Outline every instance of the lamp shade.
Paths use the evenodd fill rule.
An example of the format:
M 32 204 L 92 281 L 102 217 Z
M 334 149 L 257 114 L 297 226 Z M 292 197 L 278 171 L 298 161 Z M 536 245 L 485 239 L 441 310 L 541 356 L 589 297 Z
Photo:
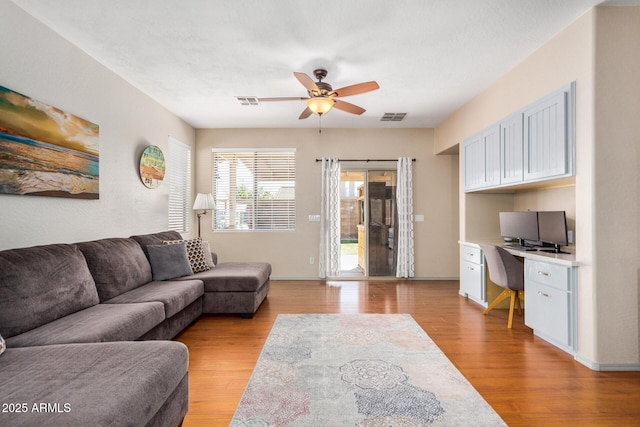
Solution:
M 214 209 L 215 205 L 214 204 L 214 200 L 212 194 L 208 193 L 198 193 L 196 197 L 195 202 L 193 206 L 193 210 L 210 210 Z
M 325 114 L 330 111 L 334 104 L 334 100 L 328 97 L 313 97 L 307 101 L 307 105 L 310 110 L 314 113 L 320 115 Z

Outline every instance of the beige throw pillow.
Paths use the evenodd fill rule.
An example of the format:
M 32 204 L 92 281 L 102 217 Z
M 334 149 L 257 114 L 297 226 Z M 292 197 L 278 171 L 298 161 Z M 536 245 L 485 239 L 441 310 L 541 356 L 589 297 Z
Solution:
M 204 253 L 207 265 L 211 268 L 215 268 L 215 264 L 213 261 L 212 255 L 209 242 L 207 241 L 202 241 L 202 246 Z

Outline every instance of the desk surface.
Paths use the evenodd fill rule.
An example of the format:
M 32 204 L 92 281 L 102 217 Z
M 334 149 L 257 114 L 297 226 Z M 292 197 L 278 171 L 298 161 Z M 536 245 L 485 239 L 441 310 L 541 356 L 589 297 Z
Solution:
M 527 259 L 553 263 L 571 267 L 574 267 L 579 265 L 574 253 L 566 254 L 560 254 L 538 251 L 526 251 L 505 247 L 505 241 L 477 240 L 473 240 L 471 241 L 460 241 L 458 243 L 473 246 L 479 248 L 479 244 L 490 244 L 503 247 L 506 250 L 514 255 Z

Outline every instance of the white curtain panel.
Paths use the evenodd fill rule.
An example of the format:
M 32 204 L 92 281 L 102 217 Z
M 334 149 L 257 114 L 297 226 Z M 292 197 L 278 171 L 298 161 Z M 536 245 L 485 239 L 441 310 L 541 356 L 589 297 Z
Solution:
M 338 276 L 340 272 L 340 166 L 338 158 L 322 158 L 322 186 L 321 199 L 320 230 L 321 234 L 320 239 L 319 272 L 320 278 L 334 277 Z
M 397 193 L 396 197 L 397 201 L 398 219 L 397 254 L 397 259 L 396 278 L 407 278 L 414 277 L 414 242 L 413 219 L 413 196 L 412 173 L 412 159 L 403 157 L 398 159 L 397 170 Z

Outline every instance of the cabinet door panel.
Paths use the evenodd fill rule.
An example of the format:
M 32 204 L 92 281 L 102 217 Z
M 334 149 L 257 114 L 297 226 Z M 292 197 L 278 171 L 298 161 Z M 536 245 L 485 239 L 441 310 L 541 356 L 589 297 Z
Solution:
M 463 269 L 462 278 L 463 284 L 462 288 L 469 298 L 477 302 L 482 303 L 484 302 L 484 285 L 483 280 L 484 274 L 484 270 L 482 265 L 464 261 L 463 264 Z
M 561 91 L 527 109 L 524 113 L 524 181 L 568 174 L 568 159 L 567 155 L 568 147 L 567 124 L 567 95 L 566 91 Z
M 523 114 L 519 113 L 507 119 L 500 124 L 501 169 L 501 184 L 523 182 Z
M 480 135 L 473 137 L 466 141 L 464 145 L 464 186 L 465 190 L 479 188 L 484 185 L 485 177 L 484 143 Z
M 569 293 L 537 283 L 538 282 L 527 281 L 525 285 L 525 324 L 533 329 L 540 336 L 553 342 L 567 347 L 571 345 L 570 333 L 569 304 Z
M 499 127 L 495 126 L 483 133 L 483 138 L 485 146 L 485 179 L 484 186 L 495 186 L 500 184 L 500 136 Z

